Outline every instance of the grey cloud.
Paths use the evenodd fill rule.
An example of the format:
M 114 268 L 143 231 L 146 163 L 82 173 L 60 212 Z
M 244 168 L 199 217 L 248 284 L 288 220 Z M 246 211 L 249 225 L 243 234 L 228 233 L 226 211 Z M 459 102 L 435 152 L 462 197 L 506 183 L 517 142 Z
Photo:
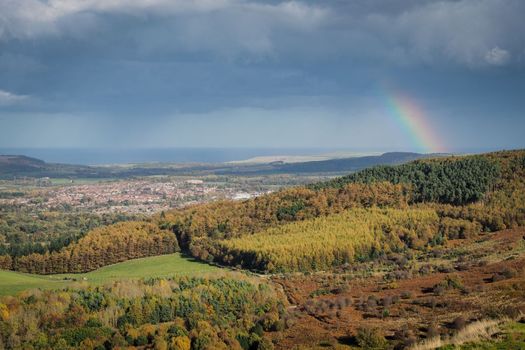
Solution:
M 503 65 L 507 63 L 509 61 L 510 57 L 510 53 L 506 50 L 500 48 L 496 46 L 487 52 L 486 51 L 485 58 L 486 62 L 493 65 Z
M 509 114 L 516 122 L 502 125 L 498 133 L 508 132 L 513 140 L 522 140 L 513 133 L 523 130 L 525 43 L 525 0 L 345 0 L 331 1 L 299 0 L 294 1 L 214 0 L 0 0 L 0 88 L 4 92 L 0 115 L 0 138 L 3 143 L 45 145 L 135 144 L 139 140 L 145 145 L 228 145 L 242 144 L 264 145 L 270 133 L 280 131 L 282 145 L 332 144 L 341 146 L 376 142 L 394 148 L 402 133 L 390 134 L 385 122 L 389 111 L 378 107 L 385 98 L 384 86 L 402 90 L 423 105 L 435 124 L 456 125 L 459 118 L 464 126 L 454 138 L 470 140 L 472 120 L 490 121 Z M 55 128 L 59 131 L 36 138 L 44 128 Z M 152 130 L 147 141 L 143 132 L 150 126 L 158 129 Z M 298 131 L 302 118 L 312 124 Z M 250 130 L 260 130 L 256 141 Z
M 18 104 L 28 99 L 29 97 L 30 96 L 23 95 L 19 95 L 12 93 L 8 91 L 0 90 L 0 106 L 8 106 Z
M 362 37 L 369 46 L 368 54 L 378 57 L 387 57 L 391 60 L 403 64 L 411 63 L 440 64 L 451 63 L 476 67 L 493 64 L 487 60 L 487 52 L 496 47 L 505 47 L 509 56 L 525 44 L 525 33 L 522 15 L 525 11 L 525 2 L 517 0 L 460 0 L 458 1 L 445 1 L 421 2 L 419 6 L 407 6 L 404 11 L 387 12 L 371 11 L 344 18 L 346 22 L 356 22 L 347 32 L 354 37 Z M 500 62 L 508 64 L 509 60 L 504 60 Z
M 206 53 L 231 60 L 242 58 L 249 62 L 295 60 L 329 60 L 335 57 L 374 59 L 403 65 L 415 63 L 436 64 L 457 64 L 475 67 L 513 63 L 511 57 L 518 56 L 525 44 L 525 31 L 522 16 L 525 11 L 525 2 L 520 0 L 464 0 L 446 1 L 414 0 L 327 2 L 297 1 L 202 0 L 198 1 L 182 0 L 52 0 L 48 2 L 33 0 L 1 0 L 4 4 L 4 14 L 0 16 L 0 42 L 12 39 L 70 38 L 95 42 L 111 47 L 117 42 L 135 55 L 148 57 L 163 54 L 171 57 L 191 53 Z M 493 51 L 496 47 L 507 54 Z M 117 34 L 119 37 L 105 43 Z

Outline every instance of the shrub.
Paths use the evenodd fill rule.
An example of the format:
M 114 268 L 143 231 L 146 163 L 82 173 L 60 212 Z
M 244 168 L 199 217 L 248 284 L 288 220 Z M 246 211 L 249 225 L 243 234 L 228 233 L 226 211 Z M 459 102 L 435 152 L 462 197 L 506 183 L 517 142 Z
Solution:
M 439 296 L 444 295 L 446 289 L 444 285 L 440 283 L 441 284 L 438 284 L 433 287 L 433 291 L 434 295 Z
M 377 299 L 375 296 L 371 295 L 372 296 L 369 296 L 367 300 L 365 305 L 364 306 L 365 310 L 367 311 L 371 309 L 375 309 L 377 307 L 378 303 Z
M 429 338 L 431 338 L 439 336 L 440 334 L 439 328 L 437 324 L 433 323 L 427 327 L 426 333 L 426 337 Z
M 505 269 L 500 272 L 494 273 L 491 279 L 492 282 L 497 282 L 503 280 L 512 278 L 517 277 L 518 273 L 516 269 L 510 267 L 506 267 Z
M 271 341 L 265 338 L 262 338 L 257 344 L 256 350 L 273 350 L 274 348 L 274 347 Z
M 465 291 L 462 280 L 459 276 L 446 276 L 446 278 L 441 282 L 433 287 L 433 291 L 435 295 L 443 295 L 446 290 L 453 289 L 457 289 L 461 291 Z
M 381 305 L 385 307 L 390 307 L 393 303 L 393 298 L 390 296 L 385 296 L 381 301 Z
M 511 267 L 506 267 L 501 273 L 504 277 L 508 279 L 516 277 L 518 274 L 517 270 Z
M 387 343 L 384 337 L 377 328 L 372 328 L 362 327 L 358 329 L 356 337 L 357 343 L 361 348 L 366 349 L 371 349 L 377 350 L 386 348 Z
M 494 319 L 508 318 L 512 319 L 516 319 L 521 315 L 521 311 L 516 307 L 508 305 L 509 306 L 490 306 L 484 310 L 484 315 L 489 318 Z
M 148 338 L 144 335 L 140 335 L 135 339 L 134 344 L 137 346 L 144 346 L 148 344 Z
M 406 299 L 404 300 L 411 299 L 413 298 L 413 293 L 410 291 L 405 291 L 401 292 L 401 296 L 400 294 L 401 299 Z
M 417 339 L 414 335 L 412 330 L 405 326 L 394 333 L 394 339 L 399 340 L 399 345 L 395 347 L 397 348 L 404 348 L 402 349 L 408 348 L 415 343 Z
M 467 321 L 463 316 L 458 316 L 460 317 L 457 317 L 453 320 L 451 325 L 453 329 L 458 330 L 459 330 L 463 329 L 466 325 Z

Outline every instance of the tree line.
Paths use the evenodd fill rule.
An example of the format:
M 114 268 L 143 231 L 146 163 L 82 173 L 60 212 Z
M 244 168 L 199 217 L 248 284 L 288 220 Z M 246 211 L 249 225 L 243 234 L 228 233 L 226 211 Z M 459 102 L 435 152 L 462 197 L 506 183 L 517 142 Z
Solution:
M 120 223 L 94 229 L 77 242 L 52 253 L 48 252 L 42 254 L 34 253 L 29 255 L 17 257 L 3 257 L 0 262 L 8 266 L 0 266 L 5 269 L 11 269 L 23 272 L 42 274 L 73 273 L 87 272 L 108 265 L 132 259 L 172 253 L 179 250 L 175 235 L 170 231 L 161 229 L 154 223 L 132 221 Z
M 22 207 L 6 204 L 0 206 L 0 255 L 8 255 L 15 257 L 37 253 L 41 254 L 58 251 L 64 247 L 76 242 L 88 232 L 96 227 L 105 226 L 124 221 L 137 220 L 138 216 L 121 213 L 113 213 L 97 214 L 74 212 L 50 211 L 36 211 Z

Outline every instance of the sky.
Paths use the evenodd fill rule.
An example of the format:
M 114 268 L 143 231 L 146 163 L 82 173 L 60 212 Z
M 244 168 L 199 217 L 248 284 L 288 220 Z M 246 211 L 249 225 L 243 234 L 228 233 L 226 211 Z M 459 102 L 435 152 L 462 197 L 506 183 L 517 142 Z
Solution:
M 174 147 L 239 147 L 334 148 L 356 150 L 403 150 L 433 152 L 525 147 L 525 0 L 342 0 L 318 1 L 181 0 L 0 0 L 0 147 L 76 148 L 81 147 L 151 148 Z

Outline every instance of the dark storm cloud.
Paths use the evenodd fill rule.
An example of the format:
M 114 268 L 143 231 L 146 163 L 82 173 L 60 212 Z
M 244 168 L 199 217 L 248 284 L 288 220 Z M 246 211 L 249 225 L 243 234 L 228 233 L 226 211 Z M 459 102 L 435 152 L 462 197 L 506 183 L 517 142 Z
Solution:
M 244 117 L 256 129 L 268 115 L 278 114 L 288 128 L 298 121 L 297 110 L 303 110 L 319 129 L 330 130 L 342 120 L 351 138 L 335 140 L 328 133 L 314 137 L 316 145 L 331 142 L 352 146 L 355 132 L 351 125 L 366 125 L 362 116 L 385 113 L 375 109 L 383 85 L 394 86 L 415 94 L 432 113 L 438 125 L 445 129 L 456 118 L 476 118 L 487 122 L 502 112 L 522 127 L 524 106 L 525 26 L 522 19 L 525 2 L 520 0 L 466 0 L 448 1 L 402 0 L 307 1 L 189 0 L 0 0 L 0 112 L 4 143 L 14 142 L 13 130 L 21 130 L 24 124 L 42 123 L 46 120 L 65 120 L 71 115 L 71 123 L 63 127 L 64 133 L 76 134 L 78 126 L 92 125 L 90 134 L 78 142 L 110 144 L 115 138 L 124 145 L 148 128 L 152 142 L 162 133 L 152 125 L 169 121 L 173 132 L 190 116 L 205 122 L 229 117 L 231 128 Z M 369 121 L 372 142 L 383 139 L 383 131 Z M 202 134 L 213 140 L 212 133 L 201 131 L 190 145 L 198 145 Z M 40 145 L 46 145 L 50 139 L 43 136 L 31 138 Z M 59 137 L 51 140 L 66 146 L 72 139 Z M 129 125 L 128 134 L 116 130 L 124 121 Z M 248 131 L 246 125 L 231 133 Z M 294 135 L 288 140 L 282 142 L 294 145 Z M 474 137 L 461 130 L 460 135 Z
M 378 55 L 397 60 L 435 62 L 445 59 L 470 65 L 499 64 L 512 61 L 516 63 L 522 61 L 525 41 L 522 22 L 525 4 L 519 0 L 401 1 L 277 2 L 261 2 L 228 0 L 218 1 L 188 1 L 142 0 L 130 1 L 68 0 L 43 2 L 35 0 L 3 0 L 3 13 L 0 29 L 0 35 L 4 43 L 16 40 L 15 46 L 20 46 L 20 41 L 58 40 L 59 44 L 46 43 L 41 51 L 61 53 L 61 49 L 78 47 L 79 51 L 66 51 L 74 56 L 89 54 L 112 58 L 141 58 L 162 57 L 169 59 L 182 55 L 210 56 L 227 60 L 243 58 L 249 62 L 269 61 L 308 54 L 305 58 L 331 59 L 334 54 L 347 54 Z

